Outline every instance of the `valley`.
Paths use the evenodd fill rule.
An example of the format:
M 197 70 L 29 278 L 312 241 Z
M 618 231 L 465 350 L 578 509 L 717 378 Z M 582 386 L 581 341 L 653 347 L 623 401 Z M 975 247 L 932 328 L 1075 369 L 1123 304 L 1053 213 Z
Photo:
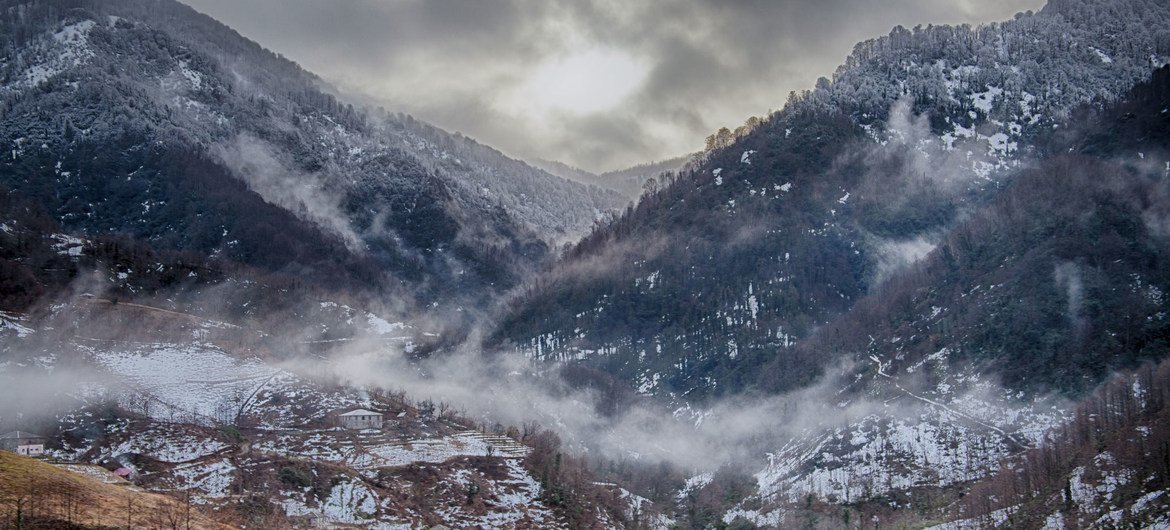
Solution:
M 1156 0 L 1054 0 L 1002 22 L 902 27 L 856 45 L 843 64 L 808 90 L 774 97 L 779 109 L 715 131 L 694 154 L 610 172 L 542 159 L 523 160 L 409 114 L 369 104 L 191 7 L 172 0 L 0 0 L 0 364 L 0 432 L 36 433 L 44 454 L 30 457 L 0 450 L 0 528 L 934 528 L 1170 528 L 1170 407 L 1170 318 L 1170 6 Z

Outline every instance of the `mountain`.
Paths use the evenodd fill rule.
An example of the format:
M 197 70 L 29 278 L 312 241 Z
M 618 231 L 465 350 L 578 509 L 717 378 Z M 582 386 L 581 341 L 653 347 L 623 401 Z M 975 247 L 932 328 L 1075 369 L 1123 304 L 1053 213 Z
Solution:
M 166 0 L 0 1 L 0 135 L 9 145 L 0 168 L 0 425 L 48 434 L 50 458 L 134 471 L 136 485 L 158 492 L 184 491 L 220 523 L 241 526 L 657 528 L 1025 527 L 1092 528 L 1165 526 L 1165 395 L 1170 342 L 1165 299 L 1170 277 L 1170 6 L 1155 0 L 1054 0 L 1040 12 L 985 26 L 902 28 L 860 45 L 836 73 L 773 114 L 712 135 L 700 155 L 609 176 L 637 184 L 638 200 L 619 213 L 620 194 L 567 181 L 403 114 L 351 108 L 318 78 L 190 9 Z M 346 430 L 337 417 L 358 408 L 383 414 L 382 429 Z M 556 257 L 551 250 L 589 227 L 593 230 Z M 2 517 L 21 501 L 4 496 Z
M 598 178 L 618 190 L 634 196 L 639 196 L 645 189 L 646 182 L 652 179 L 659 179 L 663 174 L 681 170 L 689 162 L 690 156 L 683 156 L 675 158 L 643 164 L 620 170 L 610 171 L 600 174 Z
M 822 366 L 834 404 L 822 413 L 825 427 L 800 433 L 777 450 L 757 476 L 764 507 L 737 511 L 750 518 L 810 516 L 800 505 L 808 495 L 889 519 L 878 499 L 892 499 L 919 512 L 908 520 L 954 520 L 959 514 L 992 513 L 961 497 L 1001 478 L 1036 451 L 1046 451 L 1085 418 L 1079 411 L 1113 395 L 1097 387 L 1113 376 L 1140 366 L 1143 380 L 1127 389 L 1161 386 L 1152 365 L 1170 357 L 1162 292 L 1170 283 L 1165 273 L 1170 245 L 1160 221 L 1170 201 L 1166 191 L 1169 137 L 1170 67 L 1166 67 L 1110 105 L 1082 113 L 1060 128 L 1073 131 L 1048 146 L 1054 154 L 1017 173 L 992 202 L 960 223 L 921 261 L 900 271 L 843 314 L 830 321 L 794 348 L 832 360 Z M 1101 438 L 1116 440 L 1111 452 L 1124 455 L 1131 432 L 1111 422 Z M 1093 500 L 1095 508 L 1126 509 L 1134 498 Z M 1028 493 L 994 507 L 1026 512 L 1033 508 L 1015 505 Z M 1136 488 L 1140 497 L 1161 487 L 1148 480 Z M 1132 469 L 1155 471 L 1157 464 L 1134 461 Z M 1155 416 L 1161 406 L 1154 400 L 1139 406 Z M 1124 420 L 1152 426 L 1153 415 Z M 1133 515 L 1146 516 L 1135 504 Z
M 1161 402 L 1133 391 L 1146 415 L 1110 424 L 1095 448 L 1058 453 L 1059 466 L 1032 462 L 1021 479 L 1022 462 L 1062 450 L 1062 434 L 1077 427 L 1078 408 L 1130 402 L 1117 383 L 1109 399 L 1093 392 L 1113 374 L 1167 358 L 1164 291 L 1169 287 L 1165 217 L 1170 160 L 1165 25 L 1170 9 L 1156 2 L 1052 2 L 1041 12 L 982 27 L 897 28 L 887 37 L 860 44 L 844 66 L 810 92 L 792 95 L 785 109 L 740 131 L 714 135 L 707 152 L 612 223 L 592 232 L 551 270 L 516 290 L 488 344 L 576 367 L 580 385 L 601 392 L 615 380 L 669 403 L 676 416 L 705 429 L 749 430 L 730 437 L 766 458 L 692 476 L 670 493 L 634 487 L 693 526 L 847 528 L 859 521 L 938 528 L 1025 527 L 1109 527 L 1127 522 L 1157 526 L 1162 473 L 1144 434 L 1155 431 Z M 636 484 L 649 473 L 634 473 L 625 483 Z
M 681 169 L 688 161 L 690 157 L 684 156 L 657 162 L 653 162 L 624 169 L 595 174 L 560 162 L 537 159 L 531 162 L 536 167 L 562 178 L 618 191 L 631 199 L 635 199 L 643 193 L 645 183 L 652 178 L 656 179 L 664 173 L 672 172 Z
M 71 233 L 120 234 L 163 248 L 216 256 L 272 272 L 286 273 L 335 288 L 373 286 L 424 302 L 466 297 L 506 287 L 547 258 L 549 245 L 570 239 L 623 200 L 616 194 L 575 184 L 534 169 L 466 138 L 454 136 L 408 117 L 358 109 L 337 99 L 320 79 L 178 2 L 130 1 L 4 2 L 1 32 L 6 58 L 0 73 L 0 135 L 8 142 L 0 185 L 41 205 Z
M 538 165 L 534 167 L 519 160 L 508 158 L 497 150 L 457 133 L 453 135 L 406 115 L 388 116 L 393 129 L 403 129 L 403 143 L 424 146 L 442 169 L 465 186 L 471 186 L 469 193 L 481 194 L 496 202 L 525 225 L 553 243 L 566 243 L 580 238 L 602 217 L 625 205 L 626 198 L 602 184 L 579 180 Z
M 532 166 L 565 179 L 588 184 L 601 185 L 598 175 L 594 173 L 557 161 L 537 158 L 529 161 Z
M 1059 2 L 1007 22 L 980 26 L 897 28 L 888 36 L 859 44 L 831 81 L 824 78 L 812 92 L 791 95 L 785 109 L 738 132 L 713 136 L 709 151 L 622 216 L 583 239 L 553 270 L 522 286 L 501 319 L 491 343 L 512 344 L 536 358 L 574 360 L 615 375 L 648 393 L 699 398 L 749 390 L 783 391 L 807 384 L 818 376 L 824 356 L 795 345 L 849 309 L 898 270 L 928 254 L 961 221 L 991 202 L 1032 161 L 1052 154 L 1045 145 L 1081 105 L 1111 101 L 1144 78 L 1170 54 L 1170 44 L 1161 28 L 1170 12 L 1162 2 Z
M 399 389 L 344 386 L 330 358 L 355 349 L 404 360 L 425 357 L 445 341 L 456 342 L 487 302 L 552 257 L 550 251 L 626 201 L 620 195 L 556 178 L 467 138 L 447 133 L 405 115 L 356 108 L 336 98 L 319 78 L 176 1 L 54 1 L 0 2 L 0 134 L 6 146 L 0 180 L 0 425 L 33 425 L 50 437 L 50 460 L 135 470 L 134 486 L 170 495 L 157 503 L 86 484 L 63 511 L 35 502 L 36 517 L 67 515 L 53 527 L 88 528 L 108 524 L 115 503 L 123 512 L 118 524 L 162 526 L 192 503 L 230 527 L 457 525 L 507 527 L 624 527 L 629 506 L 616 491 L 593 484 L 588 471 L 548 430 L 506 428 L 459 416 L 447 402 L 405 396 Z M 386 414 L 388 427 L 381 434 L 339 431 L 335 416 L 360 406 Z M 4 480 L 3 525 L 27 499 Z

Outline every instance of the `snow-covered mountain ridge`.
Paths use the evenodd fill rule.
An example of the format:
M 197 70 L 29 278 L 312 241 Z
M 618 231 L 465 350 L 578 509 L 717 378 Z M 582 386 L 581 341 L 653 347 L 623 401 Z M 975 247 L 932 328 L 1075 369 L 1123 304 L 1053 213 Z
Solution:
M 269 268 L 291 261 L 334 277 L 344 268 L 350 277 L 375 274 L 373 267 L 391 271 L 391 282 L 417 286 L 436 274 L 449 285 L 503 285 L 546 256 L 548 246 L 570 240 L 625 201 L 620 195 L 562 180 L 464 138 L 456 137 L 404 115 L 358 109 L 335 98 L 321 80 L 180 3 L 120 2 L 33 3 L 5 9 L 5 33 L 20 37 L 7 43 L 9 59 L 1 64 L 0 125 L 7 139 L 4 186 L 38 199 L 72 231 L 126 233 L 164 247 L 194 250 Z M 291 253 L 271 243 L 292 237 L 334 258 Z M 267 216 L 244 224 L 236 218 Z M 337 267 L 326 262 L 351 261 Z

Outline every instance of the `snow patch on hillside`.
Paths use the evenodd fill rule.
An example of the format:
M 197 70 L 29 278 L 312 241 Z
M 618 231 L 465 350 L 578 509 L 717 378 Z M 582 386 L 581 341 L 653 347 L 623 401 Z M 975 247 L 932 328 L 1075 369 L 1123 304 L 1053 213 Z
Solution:
M 197 422 L 209 425 L 226 416 L 234 417 L 238 412 L 246 408 L 254 394 L 279 372 L 257 360 L 239 360 L 210 345 L 198 345 L 154 344 L 122 349 L 92 349 L 96 362 L 127 382 L 130 392 L 123 392 L 120 400 L 129 410 L 137 410 L 159 420 L 174 420 L 178 416 L 189 415 Z M 148 398 L 141 402 L 133 396 L 145 394 Z
M 262 453 L 293 457 L 298 456 L 309 456 L 316 460 L 345 464 L 359 470 L 375 470 L 379 468 L 401 466 L 419 462 L 442 463 L 454 458 L 466 456 L 486 456 L 489 452 L 494 456 L 511 459 L 523 458 L 530 451 L 527 447 L 505 438 L 471 431 L 433 438 L 403 438 L 377 433 L 355 433 L 343 430 L 320 430 L 314 431 L 262 433 L 253 445 L 253 449 Z
M 213 455 L 228 448 L 224 443 L 212 438 L 196 435 L 168 424 L 153 424 L 149 429 L 136 432 L 128 439 L 109 449 L 109 454 L 116 456 L 128 453 L 141 454 L 167 463 L 181 463 L 190 462 Z
M 367 522 L 375 516 L 377 508 L 376 495 L 367 487 L 363 484 L 350 478 L 346 478 L 332 488 L 327 498 L 322 502 L 320 510 L 323 516 L 331 522 L 341 523 L 356 524 Z
M 9 333 L 13 334 L 17 338 L 25 338 L 35 333 L 35 330 L 26 326 L 22 323 L 23 319 L 17 315 L 3 312 L 0 312 L 0 336 Z
M 209 462 L 202 462 L 178 465 L 171 473 L 180 478 L 184 488 L 193 488 L 199 490 L 199 496 L 193 498 L 196 503 L 207 503 L 209 498 L 223 498 L 229 495 L 236 468 L 228 459 L 222 459 Z
M 89 34 L 96 24 L 93 20 L 86 20 L 65 26 L 50 35 L 49 39 L 31 47 L 26 53 L 40 59 L 29 65 L 22 74 L 17 76 L 18 80 L 13 84 L 15 88 L 30 88 L 38 86 L 52 78 L 72 68 L 82 65 L 94 56 L 89 44 Z

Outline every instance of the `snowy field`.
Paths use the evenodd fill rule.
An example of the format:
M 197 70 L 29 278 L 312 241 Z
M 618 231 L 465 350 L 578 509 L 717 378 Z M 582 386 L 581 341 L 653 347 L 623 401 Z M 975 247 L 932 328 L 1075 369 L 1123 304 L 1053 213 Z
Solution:
M 255 360 L 241 361 L 210 345 L 196 344 L 187 345 L 157 344 L 124 349 L 93 350 L 97 363 L 125 381 L 129 389 L 137 392 L 124 394 L 123 406 L 162 421 L 191 420 L 208 425 L 219 419 L 233 418 L 247 408 L 257 391 L 281 372 Z M 134 398 L 135 394 L 143 395 L 142 399 Z
M 283 456 L 298 456 L 345 465 L 361 470 L 371 470 L 384 467 L 393 467 L 423 462 L 428 463 L 442 463 L 454 458 L 466 456 L 487 456 L 490 445 L 493 456 L 512 459 L 525 457 L 528 448 L 509 440 L 472 431 L 461 432 L 448 436 L 429 438 L 403 439 L 379 435 L 355 434 L 351 431 L 330 430 L 310 433 L 291 433 L 267 434 L 253 444 L 253 450 Z

